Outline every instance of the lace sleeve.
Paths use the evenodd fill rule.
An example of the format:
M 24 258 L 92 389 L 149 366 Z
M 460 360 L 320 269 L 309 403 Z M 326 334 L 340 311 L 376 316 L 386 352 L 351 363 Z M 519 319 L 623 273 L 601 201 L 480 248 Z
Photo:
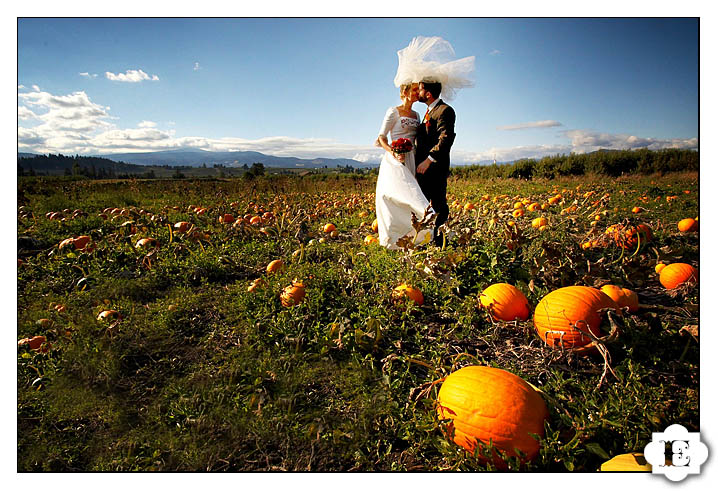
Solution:
M 395 124 L 397 120 L 398 112 L 394 107 L 390 107 L 387 111 L 384 117 L 379 134 L 380 136 L 384 136 L 388 138 L 388 135 Z

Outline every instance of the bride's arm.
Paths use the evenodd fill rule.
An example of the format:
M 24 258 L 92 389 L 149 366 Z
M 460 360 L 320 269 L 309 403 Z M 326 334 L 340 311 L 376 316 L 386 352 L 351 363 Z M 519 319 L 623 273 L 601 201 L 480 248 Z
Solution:
M 377 142 L 380 146 L 388 152 L 392 152 L 391 146 L 389 145 L 387 137 L 384 135 L 379 135 Z
M 375 143 L 376 146 L 380 146 L 386 151 L 391 153 L 392 151 L 391 147 L 388 142 L 387 136 L 393 127 L 396 120 L 398 114 L 395 109 L 396 108 L 390 107 L 387 111 L 384 117 L 377 141 Z

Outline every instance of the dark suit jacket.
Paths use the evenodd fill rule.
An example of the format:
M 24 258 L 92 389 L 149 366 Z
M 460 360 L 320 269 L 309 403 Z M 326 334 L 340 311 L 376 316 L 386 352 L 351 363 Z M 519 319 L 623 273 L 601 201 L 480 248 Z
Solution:
M 440 99 L 428 116 L 428 124 L 423 122 L 417 130 L 416 145 L 416 165 L 424 161 L 429 154 L 437 161 L 432 163 L 425 174 L 426 177 L 432 176 L 444 178 L 448 176 L 450 165 L 450 150 L 455 138 L 454 126 L 455 122 L 455 111 Z

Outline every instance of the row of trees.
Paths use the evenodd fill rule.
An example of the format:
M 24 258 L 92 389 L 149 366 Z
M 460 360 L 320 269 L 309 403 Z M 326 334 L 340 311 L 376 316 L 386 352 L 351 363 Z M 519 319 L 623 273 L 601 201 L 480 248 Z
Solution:
M 698 171 L 700 162 L 698 151 L 673 149 L 653 150 L 641 149 L 616 151 L 610 150 L 601 150 L 591 153 L 548 156 L 540 159 L 523 159 L 512 163 L 483 166 L 477 165 L 461 167 L 457 166 L 452 167 L 452 172 L 456 175 L 469 175 L 485 178 L 499 177 L 524 179 L 539 178 L 553 179 L 558 176 L 571 176 L 593 174 L 615 177 L 626 174 L 638 173 L 647 175 L 655 173 L 664 174 L 668 172 Z

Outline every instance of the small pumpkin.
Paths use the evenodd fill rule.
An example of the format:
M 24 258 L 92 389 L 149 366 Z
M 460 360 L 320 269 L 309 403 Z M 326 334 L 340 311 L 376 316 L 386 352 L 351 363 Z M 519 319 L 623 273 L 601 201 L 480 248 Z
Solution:
M 635 249 L 639 244 L 646 244 L 652 240 L 652 229 L 646 224 L 638 224 L 640 225 L 626 227 L 622 225 L 615 226 L 614 238 L 615 244 L 624 249 Z
M 392 293 L 392 299 L 395 301 L 400 301 L 407 298 L 415 302 L 419 306 L 423 305 L 424 301 L 424 297 L 422 292 L 418 289 L 412 286 L 405 283 L 403 283 L 396 287 L 395 287 Z
M 639 310 L 639 303 L 637 293 L 627 288 L 622 288 L 623 294 L 623 303 L 619 305 L 622 307 L 628 307 L 628 312 L 635 312 Z
M 378 239 L 375 236 L 371 235 L 367 235 L 364 239 L 364 243 L 365 245 L 369 245 L 378 243 Z
M 248 292 L 253 292 L 262 287 L 266 285 L 266 283 L 262 278 L 258 278 L 254 280 L 253 280 L 249 287 L 247 289 Z
M 74 239 L 73 244 L 76 250 L 82 250 L 89 249 L 92 241 L 91 237 L 86 235 L 78 237 Z
M 371 228 L 373 233 L 377 233 L 378 231 L 378 219 L 374 219 L 371 225 Z
M 518 456 L 517 450 L 524 454 L 521 461 L 530 461 L 539 454 L 540 444 L 532 435 L 544 436 L 544 423 L 548 416 L 548 409 L 540 394 L 528 383 L 521 378 L 507 371 L 497 368 L 481 366 L 466 366 L 452 373 L 445 379 L 439 391 L 437 402 L 437 411 L 439 418 L 450 420 L 449 435 L 455 443 L 473 453 L 478 444 L 492 444 L 494 448 L 493 462 L 498 466 L 504 467 L 505 463 L 495 450 L 504 452 L 509 456 Z
M 686 218 L 678 221 L 678 227 L 679 231 L 685 233 L 694 232 L 698 230 L 698 223 L 695 219 L 691 218 Z
M 548 223 L 548 219 L 544 217 L 536 217 L 538 218 L 533 219 L 531 224 L 533 228 L 539 228 L 547 225 Z
M 601 472 L 652 472 L 652 466 L 646 460 L 642 453 L 632 452 L 633 453 L 620 454 L 603 463 L 600 468 Z
M 158 245 L 158 241 L 156 239 L 152 238 L 142 238 L 137 241 L 135 245 L 135 248 L 140 248 L 155 247 Z
M 281 304 L 285 307 L 290 307 L 294 305 L 298 305 L 303 302 L 306 294 L 305 286 L 301 281 L 295 280 L 292 284 L 284 288 L 280 295 Z
M 536 307 L 534 314 L 534 325 L 540 338 L 551 346 L 557 347 L 574 348 L 584 346 L 590 343 L 592 339 L 582 331 L 589 332 L 598 338 L 601 334 L 600 325 L 602 320 L 601 309 L 607 308 L 618 309 L 618 304 L 606 294 L 595 288 L 583 286 L 568 286 L 552 291 L 543 298 Z
M 120 313 L 118 311 L 114 310 L 103 310 L 99 314 L 98 313 L 97 320 L 101 320 L 120 319 L 121 317 Z
M 698 273 L 697 269 L 690 265 L 685 263 L 674 263 L 668 265 L 661 270 L 659 278 L 660 283 L 667 289 L 670 290 L 677 288 L 685 284 L 689 284 L 697 282 L 698 278 Z
M 49 349 L 49 343 L 47 343 L 45 336 L 40 335 L 30 338 L 25 338 L 18 341 L 18 348 L 26 345 L 32 350 L 37 351 L 41 351 L 45 354 Z
M 614 285 L 603 285 L 600 290 L 617 303 L 620 308 L 628 307 L 629 312 L 637 312 L 639 304 L 637 294 L 631 290 Z
M 174 224 L 174 227 L 178 233 L 184 233 L 188 231 L 192 226 L 192 224 L 188 222 L 184 221 L 181 221 Z
M 231 214 L 224 214 L 219 217 L 219 223 L 227 224 L 229 223 L 233 223 L 234 221 L 234 216 Z
M 266 270 L 267 273 L 273 273 L 279 271 L 284 268 L 284 263 L 281 259 L 277 259 L 272 261 L 267 265 Z
M 512 321 L 516 319 L 527 320 L 530 314 L 530 310 L 528 301 L 524 294 L 516 287 L 507 283 L 499 283 L 488 286 L 479 296 L 480 305 L 487 309 L 492 317 L 497 320 Z
M 330 233 L 336 230 L 336 226 L 335 225 L 331 223 L 328 223 L 324 225 L 323 228 L 324 233 Z

